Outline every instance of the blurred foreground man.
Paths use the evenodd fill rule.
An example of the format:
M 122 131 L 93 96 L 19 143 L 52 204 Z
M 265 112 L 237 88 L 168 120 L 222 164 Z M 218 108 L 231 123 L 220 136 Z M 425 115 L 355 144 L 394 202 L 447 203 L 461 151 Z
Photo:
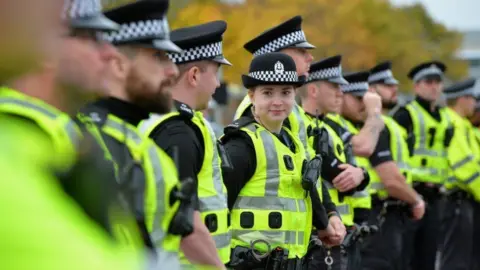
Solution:
M 446 193 L 446 199 L 442 214 L 441 232 L 444 239 L 440 246 L 441 254 L 440 269 L 474 269 L 479 257 L 472 257 L 474 245 L 478 245 L 473 237 L 478 229 L 474 227 L 474 205 L 480 201 L 480 170 L 479 163 L 480 147 L 475 137 L 474 128 L 468 120 L 475 112 L 476 102 L 475 79 L 468 79 L 446 88 L 444 92 L 448 106 L 447 112 L 450 116 L 454 127 L 454 134 L 448 149 L 448 160 L 450 167 L 449 180 L 445 183 Z
M 228 25 L 223 21 L 215 21 L 200 25 L 177 29 L 171 33 L 171 40 L 184 51 L 177 53 L 170 53 L 169 56 L 180 69 L 180 75 L 172 89 L 175 111 L 164 115 L 152 114 L 149 119 L 140 123 L 139 128 L 141 132 L 152 139 L 173 158 L 177 158 L 180 179 L 194 179 L 194 228 L 195 234 L 184 239 L 185 244 L 198 245 L 200 251 L 204 253 L 205 260 L 197 263 L 221 267 L 230 261 L 230 243 L 231 237 L 229 228 L 226 189 L 223 183 L 221 167 L 222 161 L 218 151 L 217 140 L 211 125 L 203 116 L 202 110 L 206 110 L 216 88 L 220 85 L 217 76 L 220 65 L 232 65 L 222 56 L 222 36 Z M 184 269 L 192 268 L 188 261 L 183 259 Z
M 406 131 L 390 117 L 385 115 L 389 109 L 395 107 L 398 82 L 392 74 L 390 61 L 379 64 L 370 70 L 370 74 L 368 78 L 369 90 L 378 93 L 382 100 L 382 109 L 385 126 L 380 135 L 379 141 L 373 154 L 369 159 L 371 181 L 370 188 L 370 193 L 372 197 L 372 209 L 369 219 L 370 224 L 379 224 L 380 231 L 367 241 L 362 252 L 362 269 L 396 269 L 401 270 L 405 269 L 403 254 L 404 246 L 404 228 L 410 216 L 415 220 L 421 219 L 425 211 L 425 203 L 411 186 L 411 178 L 410 157 L 408 150 Z M 345 113 L 352 112 L 347 109 Z
M 408 135 L 407 142 L 411 159 L 413 188 L 421 195 L 427 204 L 426 212 L 423 219 L 410 225 L 411 229 L 407 232 L 406 253 L 404 259 L 408 261 L 413 270 L 434 270 L 436 254 L 438 245 L 440 221 L 439 216 L 440 189 L 448 177 L 449 165 L 447 157 L 447 150 L 453 135 L 453 129 L 450 117 L 446 109 L 438 106 L 437 102 L 442 92 L 443 86 L 443 75 L 446 69 L 443 63 L 435 61 L 420 64 L 411 69 L 408 76 L 414 83 L 415 100 L 400 108 L 394 113 L 393 117 L 406 131 Z
M 102 70 L 100 56 L 95 37 L 95 29 L 114 29 L 115 24 L 101 16 L 99 3 L 85 6 L 83 1 L 70 1 L 63 9 L 69 13 L 64 15 L 70 25 L 71 35 L 64 35 L 59 24 L 53 24 L 48 28 L 50 32 L 38 40 L 41 44 L 38 56 L 42 56 L 42 61 L 38 62 L 39 70 L 12 80 L 7 84 L 16 89 L 5 87 L 0 90 L 0 124 L 2 131 L 0 142 L 2 151 L 0 158 L 2 179 L 17 179 L 13 181 L 1 181 L 4 193 L 0 196 L 2 212 L 8 216 L 0 223 L 3 240 L 1 250 L 7 251 L 0 260 L 1 269 L 63 269 L 67 266 L 73 269 L 142 269 L 142 258 L 135 253 L 123 253 L 108 236 L 109 228 L 103 212 L 109 205 L 110 200 L 98 201 L 98 194 L 89 194 L 92 201 L 85 200 L 84 191 L 99 191 L 104 197 L 109 198 L 108 191 L 104 188 L 108 178 L 95 166 L 102 164 L 103 158 L 96 161 L 91 160 L 92 156 L 86 160 L 88 165 L 83 171 L 87 183 L 75 182 L 81 177 L 70 179 L 79 185 L 77 190 L 70 190 L 66 187 L 71 183 L 63 182 L 65 191 L 74 199 L 76 204 L 60 189 L 58 180 L 66 180 L 77 167 L 85 161 L 83 153 L 78 155 L 76 146 L 83 141 L 79 128 L 65 112 L 69 104 L 64 103 L 73 90 L 84 91 L 84 85 L 68 84 L 77 87 L 59 89 L 56 78 L 65 79 L 58 71 L 62 65 L 54 55 L 60 49 L 60 58 L 66 57 L 62 53 L 67 46 L 75 52 L 90 56 L 95 61 L 93 67 Z M 92 187 L 88 176 L 92 177 L 100 183 Z M 38 10 L 34 10 L 43 16 L 49 16 Z M 85 79 L 90 79 L 86 73 L 82 73 Z M 31 224 L 35 224 L 35 230 L 31 229 Z M 78 13 L 71 10 L 83 11 Z

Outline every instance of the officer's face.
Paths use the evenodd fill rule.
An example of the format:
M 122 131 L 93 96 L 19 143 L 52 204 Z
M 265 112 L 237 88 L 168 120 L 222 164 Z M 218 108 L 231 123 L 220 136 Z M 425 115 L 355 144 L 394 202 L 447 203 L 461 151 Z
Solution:
M 308 76 L 308 72 L 310 68 L 310 66 L 313 60 L 313 57 L 309 51 L 309 50 L 302 48 L 287 48 L 280 51 L 280 52 L 284 53 L 290 56 L 294 61 L 296 65 L 297 73 L 301 76 Z
M 437 101 L 439 98 L 442 92 L 443 88 L 443 83 L 439 78 L 433 77 L 435 78 L 426 78 L 421 80 L 416 83 L 415 84 L 414 89 L 415 87 L 415 92 L 423 98 L 426 99 L 430 101 Z
M 60 15 L 62 7 L 63 1 L 59 0 L 31 1 L 32 0 L 0 0 L 0 64 L 0 80 L 2 81 L 17 76 L 30 70 L 36 67 L 41 53 L 37 50 L 41 48 L 45 38 L 51 37 L 52 30 L 56 30 L 62 23 Z
M 166 113 L 171 110 L 172 102 L 170 88 L 174 82 L 178 75 L 178 67 L 170 60 L 165 52 L 147 48 L 137 48 L 137 53 L 131 61 L 129 74 L 127 80 L 127 92 L 131 101 L 141 107 L 151 112 L 162 113 Z
M 378 93 L 382 100 L 382 104 L 384 108 L 388 108 L 392 107 L 396 105 L 398 100 L 397 94 L 398 90 L 398 86 L 396 85 L 378 84 L 374 84 L 376 85 L 370 85 L 370 89 L 375 92 Z
M 90 30 L 81 30 L 71 29 L 66 33 L 59 49 L 59 60 L 58 79 L 60 84 L 68 90 L 78 89 L 81 94 L 87 96 L 92 96 L 105 93 L 105 87 L 104 74 L 108 62 L 109 56 L 107 48 L 112 46 L 102 42 L 98 32 Z
M 197 90 L 196 95 L 196 110 L 203 110 L 208 108 L 208 104 L 216 90 L 220 85 L 217 74 L 219 69 L 219 64 L 215 62 L 209 61 L 204 61 L 203 70 L 199 70 L 195 79 L 196 88 Z
M 465 97 L 460 97 L 458 100 L 460 107 L 464 109 L 465 113 L 465 116 L 468 117 L 468 118 L 473 116 L 475 112 L 476 102 L 476 101 L 475 97 L 471 96 L 463 96 Z
M 319 107 L 323 112 L 328 113 L 336 113 L 340 112 L 343 101 L 343 93 L 340 88 L 338 84 L 333 83 L 324 81 L 317 83 L 317 92 L 315 96 L 315 100 L 316 100 Z
M 294 104 L 295 104 L 295 90 L 292 86 L 276 85 L 257 86 L 254 90 L 248 93 L 254 107 L 254 112 L 256 116 L 260 118 L 261 121 L 279 123 L 285 120 L 291 112 Z
M 351 94 L 345 94 L 344 96 L 342 110 L 342 114 L 346 117 L 352 120 L 360 122 L 363 121 L 366 117 L 366 112 L 364 104 L 362 100 L 362 97 L 353 95 Z
M 476 109 L 474 113 L 470 119 L 471 123 L 476 127 L 479 127 L 480 125 L 480 109 Z

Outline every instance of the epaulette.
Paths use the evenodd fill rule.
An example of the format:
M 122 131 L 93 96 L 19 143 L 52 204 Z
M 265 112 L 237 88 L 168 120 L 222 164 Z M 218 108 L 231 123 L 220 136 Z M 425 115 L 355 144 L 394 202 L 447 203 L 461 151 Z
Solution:
M 98 126 L 101 127 L 105 124 L 108 118 L 108 114 L 109 114 L 108 110 L 99 107 L 92 104 L 91 104 L 82 108 L 77 115 L 77 118 L 83 123 L 89 122 L 93 123 Z
M 256 121 L 251 117 L 241 117 L 225 127 L 224 130 L 224 134 L 226 134 L 237 131 L 243 127 L 247 126 Z
M 190 119 L 194 117 L 195 113 L 193 109 L 188 106 L 188 105 L 184 103 L 176 102 L 175 106 L 177 110 L 177 111 L 180 115 L 181 116 L 185 118 Z

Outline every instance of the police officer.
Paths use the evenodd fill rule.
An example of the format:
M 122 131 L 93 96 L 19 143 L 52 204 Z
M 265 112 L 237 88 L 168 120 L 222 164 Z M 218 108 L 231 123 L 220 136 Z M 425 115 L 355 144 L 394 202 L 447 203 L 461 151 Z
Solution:
M 89 5 L 85 6 L 82 1 L 73 1 L 64 7 L 68 14 L 64 14 L 69 26 L 67 30 L 55 25 L 50 33 L 43 41 L 43 59 L 38 70 L 21 76 L 7 83 L 8 86 L 0 89 L 0 112 L 7 114 L 15 118 L 35 124 L 50 139 L 51 149 L 38 164 L 53 169 L 64 189 L 84 210 L 87 214 L 107 231 L 111 233 L 111 227 L 107 211 L 116 194 L 111 187 L 116 185 L 112 166 L 103 159 L 102 150 L 87 133 L 82 133 L 78 124 L 75 123 L 68 113 L 74 114 L 69 108 L 77 105 L 70 100 L 71 96 L 79 97 L 84 95 L 89 91 L 100 88 L 101 82 L 97 74 L 90 73 L 76 57 L 72 59 L 70 55 L 83 53 L 83 57 L 90 61 L 90 70 L 99 73 L 104 67 L 96 37 L 99 31 L 115 29 L 118 25 L 107 19 L 101 13 L 101 8 Z M 74 75 L 84 80 L 71 80 L 62 67 L 66 59 L 70 59 L 69 65 L 77 67 Z M 67 85 L 76 87 L 74 88 L 62 89 Z M 61 31 L 70 32 L 67 36 Z M 84 151 L 80 152 L 80 147 L 84 147 Z
M 443 63 L 436 61 L 432 61 L 420 64 L 411 69 L 408 75 L 414 84 L 415 99 L 405 106 L 401 107 L 393 114 L 393 118 L 407 131 L 409 151 L 412 157 L 412 179 L 415 190 L 422 195 L 427 204 L 426 212 L 423 219 L 411 225 L 411 229 L 408 233 L 409 238 L 405 250 L 412 254 L 406 255 L 406 260 L 411 260 L 411 268 L 416 269 L 423 269 L 427 270 L 434 269 L 439 233 L 439 190 L 447 178 L 448 164 L 446 150 L 453 134 L 453 129 L 448 115 L 445 109 L 436 105 L 443 88 L 443 75 L 446 69 Z
M 181 51 L 178 47 L 170 41 L 168 25 L 165 16 L 168 6 L 168 1 L 138 1 L 109 10 L 104 15 L 121 25 L 119 30 L 106 33 L 103 37 L 115 45 L 108 48 L 109 67 L 103 77 L 108 84 L 108 96 L 87 105 L 81 110 L 82 116 L 87 118 L 101 129 L 106 147 L 119 168 L 119 181 L 127 201 L 134 212 L 136 220 L 142 230 L 144 245 L 155 251 L 162 266 L 175 269 L 179 268 L 178 255 L 182 236 L 186 236 L 192 232 L 189 185 L 179 186 L 177 171 L 171 158 L 154 144 L 152 140 L 143 137 L 137 130 L 138 123 L 148 117 L 150 112 L 169 112 L 171 100 L 164 87 L 178 75 L 178 70 L 166 55 L 168 51 Z
M 474 115 L 470 119 L 471 124 L 472 122 L 473 128 L 473 132 L 475 135 L 477 145 L 480 145 L 480 128 L 479 130 L 480 122 L 480 101 L 479 86 L 478 79 L 475 83 L 477 97 L 476 99 L 477 101 Z M 474 228 L 478 228 L 480 225 L 480 203 L 474 203 Z M 474 244 L 473 249 L 473 254 L 472 258 L 477 258 L 480 254 L 480 245 Z M 474 243 L 480 242 L 480 230 L 474 230 Z M 476 270 L 480 270 L 480 264 L 477 260 L 473 260 L 473 264 L 472 269 Z
M 226 190 L 223 184 L 221 169 L 221 159 L 218 151 L 216 137 L 210 124 L 203 116 L 201 111 L 207 109 L 212 96 L 219 83 L 217 76 L 220 65 L 232 65 L 222 56 L 222 36 L 228 25 L 223 21 L 214 21 L 209 23 L 177 29 L 171 33 L 171 38 L 183 51 L 179 53 L 170 53 L 169 57 L 179 66 L 180 74 L 171 90 L 176 111 L 164 115 L 154 114 L 147 120 L 143 121 L 139 126 L 140 131 L 151 138 L 172 157 L 177 158 L 177 163 L 181 179 L 193 179 L 195 188 L 195 200 L 194 204 L 195 214 L 194 228 L 195 234 L 184 239 L 185 242 L 198 246 L 198 252 L 204 253 L 203 260 L 196 262 L 221 267 L 230 260 L 230 236 L 229 232 Z M 188 269 L 188 264 L 183 266 Z M 184 260 L 183 264 L 189 263 Z
M 221 139 L 232 162 L 233 171 L 223 170 L 223 176 L 228 192 L 228 200 L 231 211 L 232 241 L 232 254 L 230 265 L 233 269 L 301 269 L 302 259 L 307 250 L 312 224 L 319 229 L 319 238 L 330 244 L 328 235 L 325 230 L 328 226 L 327 216 L 321 204 L 317 204 L 312 218 L 312 202 L 319 201 L 308 198 L 313 194 L 318 194 L 314 185 L 318 178 L 321 164 L 307 162 L 303 145 L 283 123 L 290 113 L 295 103 L 295 88 L 302 84 L 306 78 L 297 74 L 295 63 L 291 57 L 282 53 L 266 53 L 252 59 L 248 75 L 243 75 L 242 79 L 253 105 L 251 109 L 253 116 L 244 116 L 225 128 L 225 134 Z
M 363 269 L 405 269 L 403 256 L 404 244 L 404 227 L 410 212 L 413 219 L 417 220 L 422 218 L 425 211 L 425 203 L 411 186 L 410 156 L 409 156 L 406 133 L 391 117 L 383 115 L 385 125 L 374 153 L 370 158 L 371 178 L 370 192 L 372 196 L 372 211 L 369 219 L 369 223 L 381 223 L 380 232 L 367 241 L 362 254 Z M 374 91 L 382 97 L 382 110 L 385 115 L 396 102 L 396 95 L 398 82 L 392 74 L 390 62 L 382 62 L 370 70 L 368 80 L 370 91 Z M 345 113 L 352 113 L 348 109 Z
M 445 88 L 444 92 L 448 107 L 447 112 L 450 116 L 454 127 L 454 134 L 448 150 L 448 159 L 451 171 L 445 187 L 448 191 L 445 205 L 442 212 L 442 230 L 443 242 L 440 246 L 441 254 L 440 269 L 474 269 L 474 261 L 479 261 L 473 256 L 474 236 L 474 208 L 475 201 L 480 201 L 480 178 L 479 157 L 480 149 L 475 137 L 473 127 L 467 119 L 474 114 L 476 102 L 475 79 L 469 79 Z
M 301 27 L 302 23 L 302 16 L 296 16 L 272 28 L 265 31 L 261 34 L 248 42 L 243 46 L 246 50 L 255 56 L 271 52 L 281 52 L 290 56 L 294 59 L 297 69 L 297 73 L 304 76 L 308 76 L 308 71 L 313 58 L 309 51 L 315 47 L 307 41 L 304 33 Z M 284 123 L 295 135 L 296 133 L 304 146 L 308 160 L 313 157 L 313 149 L 309 147 L 307 140 L 307 127 L 303 117 L 304 113 L 302 109 L 299 105 L 295 105 L 292 112 Z M 319 195 L 326 211 L 332 215 L 337 212 L 335 206 L 330 197 L 327 189 L 322 182 L 322 193 Z M 245 116 L 251 115 L 251 102 L 247 95 L 237 109 L 235 115 L 235 119 Z M 317 195 L 313 194 L 314 198 Z
M 337 222 L 341 222 L 350 229 L 354 226 L 354 215 L 352 207 L 348 202 L 347 196 L 351 196 L 357 191 L 363 191 L 367 186 L 369 181 L 368 176 L 362 169 L 348 164 L 344 144 L 339 134 L 343 134 L 343 132 L 337 133 L 332 127 L 322 124 L 327 113 L 336 113 L 340 108 L 342 100 L 342 93 L 338 86 L 341 84 L 349 84 L 341 75 L 341 56 L 337 55 L 323 60 L 313 64 L 310 68 L 307 83 L 299 89 L 303 108 L 305 111 L 304 120 L 308 127 L 307 129 L 311 146 L 318 154 L 323 154 L 324 158 L 322 173 L 331 196 L 341 217 L 341 221 L 337 216 L 333 215 L 329 219 L 335 229 Z M 320 134 L 315 134 L 315 129 L 319 129 L 321 124 L 324 128 L 324 132 L 328 132 L 329 139 L 327 139 L 328 149 L 327 151 L 321 149 Z M 340 247 L 337 247 L 332 250 L 334 261 L 334 266 L 340 267 Z M 323 262 L 324 259 L 321 253 L 313 257 L 313 262 Z M 365 195 L 369 200 L 369 194 L 365 191 Z M 312 269 L 319 266 L 312 266 Z

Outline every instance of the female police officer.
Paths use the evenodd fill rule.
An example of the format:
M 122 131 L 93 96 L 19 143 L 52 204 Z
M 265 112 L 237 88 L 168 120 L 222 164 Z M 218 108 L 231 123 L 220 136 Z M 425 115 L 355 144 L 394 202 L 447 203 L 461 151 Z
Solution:
M 277 269 L 281 264 L 287 266 L 285 269 L 301 269 L 302 257 L 306 254 L 312 225 L 312 202 L 316 203 L 313 218 L 315 227 L 322 230 L 321 238 L 328 242 L 328 237 L 331 232 L 325 212 L 320 202 L 316 189 L 305 190 L 302 186 L 302 170 L 305 166 L 305 152 L 299 139 L 292 135 L 291 131 L 281 125 L 290 113 L 295 103 L 295 88 L 303 83 L 305 77 L 297 75 L 295 63 L 290 56 L 280 53 L 271 53 L 255 57 L 251 64 L 249 74 L 242 77 L 243 83 L 252 102 L 252 116 L 244 116 L 225 128 L 225 134 L 221 139 L 223 145 L 232 162 L 232 170 L 223 172 L 223 178 L 228 191 L 228 203 L 231 211 L 232 251 L 230 266 L 234 269 Z M 313 178 L 318 179 L 318 173 Z

